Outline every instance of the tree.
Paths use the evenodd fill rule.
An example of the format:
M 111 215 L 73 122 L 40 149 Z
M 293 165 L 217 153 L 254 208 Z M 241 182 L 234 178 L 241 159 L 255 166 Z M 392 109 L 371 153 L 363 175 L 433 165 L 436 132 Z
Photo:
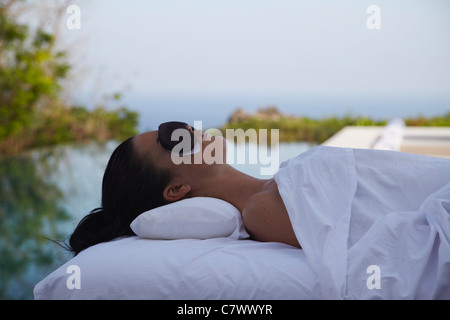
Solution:
M 60 90 L 59 81 L 65 77 L 69 69 L 69 65 L 65 62 L 65 55 L 62 51 L 54 53 L 52 49 L 54 40 L 53 36 L 40 29 L 34 34 L 30 34 L 29 28 L 13 21 L 8 15 L 7 7 L 0 5 L 0 142 L 8 138 L 13 140 L 17 137 L 23 137 L 24 133 L 36 119 L 37 113 L 45 107 L 44 103 L 57 97 Z
M 65 52 L 55 49 L 56 36 L 58 32 L 56 27 L 51 30 L 44 30 L 39 24 L 33 28 L 20 22 L 15 11 L 23 4 L 23 0 L 0 0 L 0 154 L 6 154 L 17 153 L 23 149 L 82 140 L 95 140 L 121 139 L 137 133 L 138 115 L 122 106 L 115 110 L 107 110 L 106 105 L 96 106 L 89 111 L 84 106 L 72 106 L 62 98 L 62 88 L 70 70 L 70 66 Z M 57 11 L 60 19 L 62 10 Z

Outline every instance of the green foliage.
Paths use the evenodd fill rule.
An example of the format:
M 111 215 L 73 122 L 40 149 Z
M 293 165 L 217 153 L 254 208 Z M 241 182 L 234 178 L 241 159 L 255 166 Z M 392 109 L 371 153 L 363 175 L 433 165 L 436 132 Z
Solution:
M 89 140 L 122 139 L 137 133 L 138 115 L 123 107 L 113 110 L 107 110 L 106 106 L 98 106 L 90 110 L 81 106 L 70 106 L 61 99 L 61 82 L 67 77 L 70 70 L 70 66 L 67 61 L 65 52 L 56 51 L 54 45 L 56 40 L 53 35 L 39 29 L 33 32 L 29 27 L 14 21 L 9 14 L 5 5 L 0 4 L 0 155 L 16 153 L 24 149 L 83 140 Z M 119 92 L 110 97 L 112 101 L 120 101 L 122 96 Z
M 422 116 L 415 118 L 409 118 L 405 119 L 405 124 L 408 126 L 437 126 L 439 127 L 450 126 L 450 112 L 442 116 L 438 116 L 430 118 L 425 118 L 427 117 Z
M 91 111 L 81 106 L 52 108 L 52 112 L 43 116 L 40 121 L 40 125 L 35 130 L 36 135 L 33 142 L 33 147 L 39 147 L 52 145 L 63 144 L 75 141 L 88 141 L 92 140 L 103 141 L 113 139 L 122 140 L 126 138 L 137 134 L 138 114 L 130 111 L 123 107 L 110 111 L 106 108 L 102 106 L 98 107 Z
M 52 51 L 53 37 L 40 30 L 31 38 L 29 30 L 27 26 L 17 24 L 9 18 L 4 9 L 0 9 L 0 141 L 7 137 L 21 134 L 27 126 L 32 125 L 39 101 L 44 97 L 53 97 L 60 89 L 58 81 L 66 75 L 69 66 L 59 59 L 54 58 Z
M 349 114 L 343 117 L 327 117 L 320 119 L 316 119 L 304 117 L 281 116 L 273 119 L 267 118 L 262 118 L 254 115 L 242 120 L 227 123 L 220 129 L 224 135 L 227 129 L 235 129 L 242 128 L 244 131 L 251 128 L 256 129 L 279 129 L 279 135 L 280 141 L 287 142 L 298 141 L 302 141 L 320 144 L 342 129 L 347 126 L 385 126 L 388 120 L 374 120 L 367 117 L 354 117 Z M 422 116 L 417 118 L 411 118 L 405 119 L 405 124 L 409 126 L 450 126 L 450 112 L 446 115 L 432 118 L 426 118 Z
M 234 129 L 241 128 L 245 130 L 252 128 L 257 129 L 279 129 L 279 135 L 280 141 L 288 142 L 301 141 L 321 143 L 346 126 L 351 125 L 384 125 L 386 121 L 374 121 L 364 118 L 355 118 L 348 116 L 341 118 L 333 117 L 329 117 L 318 120 L 306 117 L 294 117 L 282 116 L 276 119 L 262 119 L 258 117 L 252 116 L 247 119 L 232 123 L 228 123 L 221 129 L 224 133 L 226 129 Z

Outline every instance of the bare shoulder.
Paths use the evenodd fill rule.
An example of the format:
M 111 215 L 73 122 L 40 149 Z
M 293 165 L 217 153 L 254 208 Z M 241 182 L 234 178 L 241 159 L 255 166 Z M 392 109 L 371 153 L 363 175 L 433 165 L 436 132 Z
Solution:
M 293 246 L 300 247 L 292 227 L 288 214 L 278 190 L 275 180 L 269 180 L 261 190 L 250 198 L 242 213 L 244 223 L 248 232 L 255 240 L 271 242 L 282 242 Z

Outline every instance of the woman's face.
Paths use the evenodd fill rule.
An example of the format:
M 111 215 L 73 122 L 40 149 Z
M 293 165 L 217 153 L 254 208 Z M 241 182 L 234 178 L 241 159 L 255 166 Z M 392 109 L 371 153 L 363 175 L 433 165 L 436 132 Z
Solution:
M 198 153 L 181 157 L 164 148 L 158 141 L 158 131 L 152 131 L 146 132 L 135 137 L 133 141 L 133 145 L 138 154 L 145 159 L 150 159 L 154 165 L 162 169 L 166 169 L 175 174 L 181 174 L 186 175 L 186 173 L 195 174 L 205 173 L 205 171 L 213 170 L 217 167 L 226 163 L 226 141 L 221 137 L 213 137 L 207 134 L 204 134 L 199 130 L 194 132 L 197 141 L 201 142 L 201 149 Z

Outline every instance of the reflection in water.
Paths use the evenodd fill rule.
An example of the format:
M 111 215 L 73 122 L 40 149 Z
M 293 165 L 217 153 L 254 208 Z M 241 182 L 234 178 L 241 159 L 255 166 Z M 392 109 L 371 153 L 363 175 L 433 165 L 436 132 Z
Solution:
M 33 299 L 32 291 L 35 284 L 56 267 L 71 257 L 69 253 L 48 239 L 61 240 L 65 241 L 79 219 L 98 204 L 99 200 L 86 197 L 84 193 L 89 193 L 97 196 L 100 191 L 92 191 L 100 188 L 99 182 L 108 158 L 116 143 L 101 145 L 94 145 L 58 148 L 0 159 L 0 299 Z M 78 201 L 77 206 L 69 206 Z M 89 187 L 83 186 L 83 181 L 86 185 L 90 183 Z M 98 166 L 92 168 L 92 162 Z
M 33 286 L 73 256 L 69 253 L 48 239 L 66 241 L 81 218 L 100 205 L 101 193 L 101 182 L 108 159 L 118 143 L 111 142 L 104 144 L 95 144 L 61 147 L 37 151 L 16 157 L 0 159 L 0 299 L 33 299 Z M 280 162 L 292 157 L 310 148 L 310 145 L 304 143 L 280 144 Z M 259 165 L 235 165 L 237 169 L 254 176 L 259 176 Z
M 47 266 L 52 263 L 54 254 L 46 244 L 45 236 L 55 239 L 62 237 L 56 227 L 56 222 L 68 219 L 68 214 L 57 205 L 62 196 L 61 192 L 51 183 L 46 181 L 44 173 L 39 171 L 32 156 L 21 156 L 16 158 L 0 159 L 0 254 L 1 258 L 0 265 L 1 278 L 0 287 L 0 298 L 28 298 L 29 289 L 33 284 L 28 283 L 25 277 L 30 270 L 31 266 L 38 269 Z

